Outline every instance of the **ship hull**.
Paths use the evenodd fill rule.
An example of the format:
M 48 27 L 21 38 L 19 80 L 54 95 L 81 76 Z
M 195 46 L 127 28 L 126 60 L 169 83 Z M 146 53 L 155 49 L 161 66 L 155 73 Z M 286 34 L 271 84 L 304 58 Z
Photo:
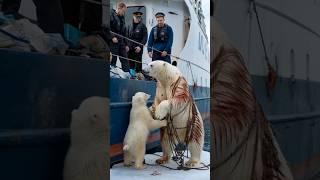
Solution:
M 303 80 L 297 80 L 293 81 L 289 78 L 278 78 L 275 88 L 271 91 L 270 96 L 268 96 L 268 91 L 265 84 L 267 78 L 263 76 L 252 76 L 252 81 L 255 93 L 266 115 L 272 126 L 275 136 L 284 155 L 291 169 L 295 179 L 299 180 L 310 179 L 320 179 L 320 145 L 319 141 L 320 137 L 320 98 L 317 93 L 320 92 L 320 83 L 318 82 Z

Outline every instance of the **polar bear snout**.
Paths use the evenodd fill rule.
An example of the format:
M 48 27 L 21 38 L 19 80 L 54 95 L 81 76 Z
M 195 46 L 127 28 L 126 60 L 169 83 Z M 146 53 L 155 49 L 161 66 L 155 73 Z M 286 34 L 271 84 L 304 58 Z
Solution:
M 147 75 L 149 75 L 150 71 L 150 68 L 148 64 L 147 67 L 143 68 L 143 73 Z
M 150 95 L 143 92 L 138 92 L 132 97 L 132 101 L 133 105 L 136 104 L 141 104 L 139 103 L 143 104 L 146 104 L 148 99 L 151 97 Z

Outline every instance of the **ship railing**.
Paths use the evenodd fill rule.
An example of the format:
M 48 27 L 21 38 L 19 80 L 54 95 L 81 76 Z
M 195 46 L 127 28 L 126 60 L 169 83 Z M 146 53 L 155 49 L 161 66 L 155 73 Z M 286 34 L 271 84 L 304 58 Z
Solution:
M 189 67 L 192 79 L 194 86 L 197 86 L 197 84 L 194 77 L 192 67 L 193 66 L 197 67 L 201 69 L 209 74 L 210 73 L 209 70 L 206 69 L 190 61 L 179 57 L 171 54 L 166 54 L 169 56 L 175 59 L 176 59 L 176 61 L 180 60 L 187 63 L 188 67 Z M 146 45 L 136 41 L 130 38 L 124 36 L 120 34 L 116 33 L 112 31 L 109 31 L 113 34 L 119 37 L 127 40 L 142 46 L 145 47 L 152 49 L 154 51 L 162 53 L 158 50 L 152 47 L 150 47 Z M 120 58 L 126 59 L 126 60 L 134 62 L 143 64 L 147 64 L 148 63 L 139 62 L 141 61 L 136 61 L 136 60 L 121 56 L 114 54 L 111 53 L 112 55 L 117 56 Z M 119 66 L 118 68 L 120 68 Z
M 206 69 L 197 64 L 194 63 L 190 61 L 177 56 L 172 54 L 166 54 L 169 56 L 174 58 L 174 59 L 183 61 L 189 64 L 197 67 L 208 73 L 210 73 L 209 70 Z M 117 36 L 128 40 L 132 42 L 142 46 L 145 47 L 152 49 L 154 51 L 162 53 L 158 50 L 152 47 L 150 47 L 146 45 L 136 41 L 130 38 L 124 36 L 120 34 L 116 33 L 112 31 L 109 31 L 113 34 Z M 141 63 L 140 61 L 139 63 Z M 144 64 L 146 64 L 145 62 Z

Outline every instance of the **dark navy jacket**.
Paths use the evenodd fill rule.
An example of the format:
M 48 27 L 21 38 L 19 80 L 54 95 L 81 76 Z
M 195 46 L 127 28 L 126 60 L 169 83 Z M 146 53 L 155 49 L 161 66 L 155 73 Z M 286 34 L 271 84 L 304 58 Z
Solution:
M 148 52 L 150 52 L 153 50 L 149 47 L 152 47 L 160 51 L 165 51 L 169 54 L 171 54 L 171 52 L 173 41 L 173 31 L 171 27 L 169 25 L 165 24 L 166 28 L 166 39 L 165 41 L 161 41 L 155 40 L 154 34 L 157 28 L 157 26 L 153 27 L 150 33 L 148 41 Z
M 111 10 L 110 25 L 111 31 L 112 31 L 121 35 L 127 37 L 127 32 L 126 27 L 125 20 L 124 16 L 119 16 L 117 15 L 115 10 L 113 9 Z M 119 41 L 119 44 L 123 44 L 127 45 L 128 43 L 129 42 L 125 39 L 113 34 L 111 34 L 112 38 L 116 36 Z

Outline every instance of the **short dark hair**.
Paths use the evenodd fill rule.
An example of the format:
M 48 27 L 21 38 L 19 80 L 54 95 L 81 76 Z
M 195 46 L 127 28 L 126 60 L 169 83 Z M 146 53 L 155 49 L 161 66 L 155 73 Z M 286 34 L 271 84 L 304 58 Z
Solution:
M 164 19 L 165 15 L 165 14 L 161 12 L 157 12 L 155 15 L 156 18 L 161 17 L 163 17 Z
M 121 2 L 119 3 L 118 3 L 117 7 L 120 8 L 126 8 L 126 4 L 122 2 Z

